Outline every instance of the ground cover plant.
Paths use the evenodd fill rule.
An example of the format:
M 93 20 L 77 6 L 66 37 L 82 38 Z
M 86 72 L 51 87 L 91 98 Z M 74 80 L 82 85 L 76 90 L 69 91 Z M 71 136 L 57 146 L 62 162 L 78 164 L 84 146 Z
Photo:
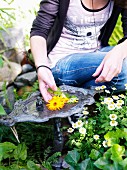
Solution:
M 65 158 L 66 162 L 70 165 L 69 169 L 73 170 L 94 170 L 98 169 L 107 170 L 113 169 L 112 170 L 127 170 L 127 92 L 124 94 L 117 94 L 119 95 L 114 94 L 115 90 L 117 89 L 113 88 L 113 92 L 107 91 L 105 86 L 101 86 L 96 88 L 97 91 L 103 90 L 105 92 L 101 92 L 100 95 L 99 101 L 96 101 L 96 107 L 94 112 L 89 114 L 88 108 L 84 107 L 84 110 L 81 112 L 85 115 L 76 122 L 71 125 L 73 126 L 68 129 L 68 133 L 70 133 L 69 137 L 68 146 L 72 149 Z M 125 84 L 125 89 L 127 89 L 127 84 Z

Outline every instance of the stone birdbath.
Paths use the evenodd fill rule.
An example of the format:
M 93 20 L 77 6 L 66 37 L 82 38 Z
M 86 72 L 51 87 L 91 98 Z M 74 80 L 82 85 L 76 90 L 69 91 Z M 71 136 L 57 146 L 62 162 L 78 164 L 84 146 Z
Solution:
M 67 104 L 60 110 L 52 111 L 47 109 L 46 105 L 42 99 L 40 92 L 38 91 L 32 94 L 25 100 L 19 100 L 14 104 L 14 108 L 12 112 L 9 114 L 5 116 L 0 117 L 0 123 L 10 127 L 14 126 L 16 123 L 21 122 L 34 122 L 39 123 L 49 121 L 50 119 L 54 119 L 54 151 L 57 152 L 61 152 L 63 148 L 63 142 L 64 144 L 63 136 L 60 129 L 61 125 L 61 118 L 65 118 L 72 115 L 76 113 L 81 113 L 84 106 L 87 105 L 91 105 L 95 102 L 94 100 L 94 96 L 96 92 L 93 90 L 88 90 L 81 88 L 74 87 L 65 85 L 61 85 L 60 88 L 62 92 L 66 92 L 71 95 L 75 95 L 79 99 L 77 103 L 71 104 Z M 60 167 L 59 162 L 56 166 L 55 164 L 57 170 Z

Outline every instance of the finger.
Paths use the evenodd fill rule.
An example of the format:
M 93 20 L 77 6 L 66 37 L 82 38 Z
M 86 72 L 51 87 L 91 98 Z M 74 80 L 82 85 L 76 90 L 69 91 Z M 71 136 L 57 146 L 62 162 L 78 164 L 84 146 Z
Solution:
M 118 75 L 121 71 L 121 67 L 120 66 L 118 67 L 114 67 L 110 68 L 110 69 L 106 77 L 105 81 L 109 81 L 108 82 L 112 80 L 113 78 L 118 76 Z
M 98 76 L 101 72 L 103 68 L 104 64 L 104 60 L 103 60 L 96 70 L 95 73 L 91 76 L 95 77 Z
M 46 84 L 42 81 L 40 81 L 39 84 L 39 88 L 42 95 L 45 101 L 47 102 L 52 99 L 52 96 L 50 94 L 47 90 Z
M 105 82 L 106 77 L 110 69 L 110 68 L 105 66 L 102 71 L 98 78 L 94 81 L 97 83 L 102 82 Z

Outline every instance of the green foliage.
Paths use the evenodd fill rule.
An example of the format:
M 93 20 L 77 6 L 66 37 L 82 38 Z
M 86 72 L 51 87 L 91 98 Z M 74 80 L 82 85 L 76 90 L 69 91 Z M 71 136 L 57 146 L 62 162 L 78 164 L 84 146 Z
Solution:
M 2 105 L 0 103 L 0 116 L 6 115 L 6 113 Z
M 36 165 L 33 161 L 27 160 L 27 148 L 25 144 L 23 143 L 17 145 L 19 146 L 17 146 L 12 143 L 8 142 L 3 142 L 5 143 L 0 143 L 0 169 L 7 170 L 22 170 L 20 169 L 29 170 L 39 170 L 41 169 L 37 166 Z
M 81 163 L 87 159 L 89 159 L 89 164 L 91 164 L 91 168 L 96 169 L 111 170 L 109 169 L 118 170 L 126 170 L 127 166 L 126 159 L 127 161 L 127 126 L 126 124 L 127 120 L 127 116 L 126 112 L 127 108 L 127 91 L 125 94 L 121 94 L 115 95 L 109 91 L 105 89 L 105 86 L 101 86 L 96 89 L 101 90 L 100 97 L 98 101 L 96 101 L 96 109 L 93 114 L 88 112 L 88 108 L 84 108 L 82 112 L 84 115 L 84 117 L 80 119 L 72 125 L 72 127 L 68 129 L 69 134 L 69 140 L 67 144 L 71 149 L 77 148 L 69 152 L 65 158 L 66 162 L 70 165 L 70 169 L 77 169 L 77 164 Z M 125 84 L 125 89 L 127 89 L 127 84 Z M 90 168 L 86 168 L 86 170 L 89 170 Z M 114 87 L 112 90 L 116 90 Z M 102 90 L 104 91 L 102 94 Z

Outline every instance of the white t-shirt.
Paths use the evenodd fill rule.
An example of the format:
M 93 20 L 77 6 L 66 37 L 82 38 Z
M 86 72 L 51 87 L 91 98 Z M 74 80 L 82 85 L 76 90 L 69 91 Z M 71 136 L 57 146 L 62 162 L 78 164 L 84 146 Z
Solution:
M 81 0 L 70 0 L 70 2 L 67 14 L 61 36 L 57 43 L 53 49 L 48 56 L 51 64 L 51 67 L 55 66 L 56 62 L 60 59 L 68 55 L 75 53 L 83 53 L 92 52 L 98 49 L 99 48 L 101 44 L 98 40 L 98 38 L 100 34 L 100 30 L 104 25 L 107 21 L 108 19 L 111 15 L 113 7 L 113 1 L 111 0 L 102 8 L 97 10 L 92 10 L 87 8 L 82 4 Z

